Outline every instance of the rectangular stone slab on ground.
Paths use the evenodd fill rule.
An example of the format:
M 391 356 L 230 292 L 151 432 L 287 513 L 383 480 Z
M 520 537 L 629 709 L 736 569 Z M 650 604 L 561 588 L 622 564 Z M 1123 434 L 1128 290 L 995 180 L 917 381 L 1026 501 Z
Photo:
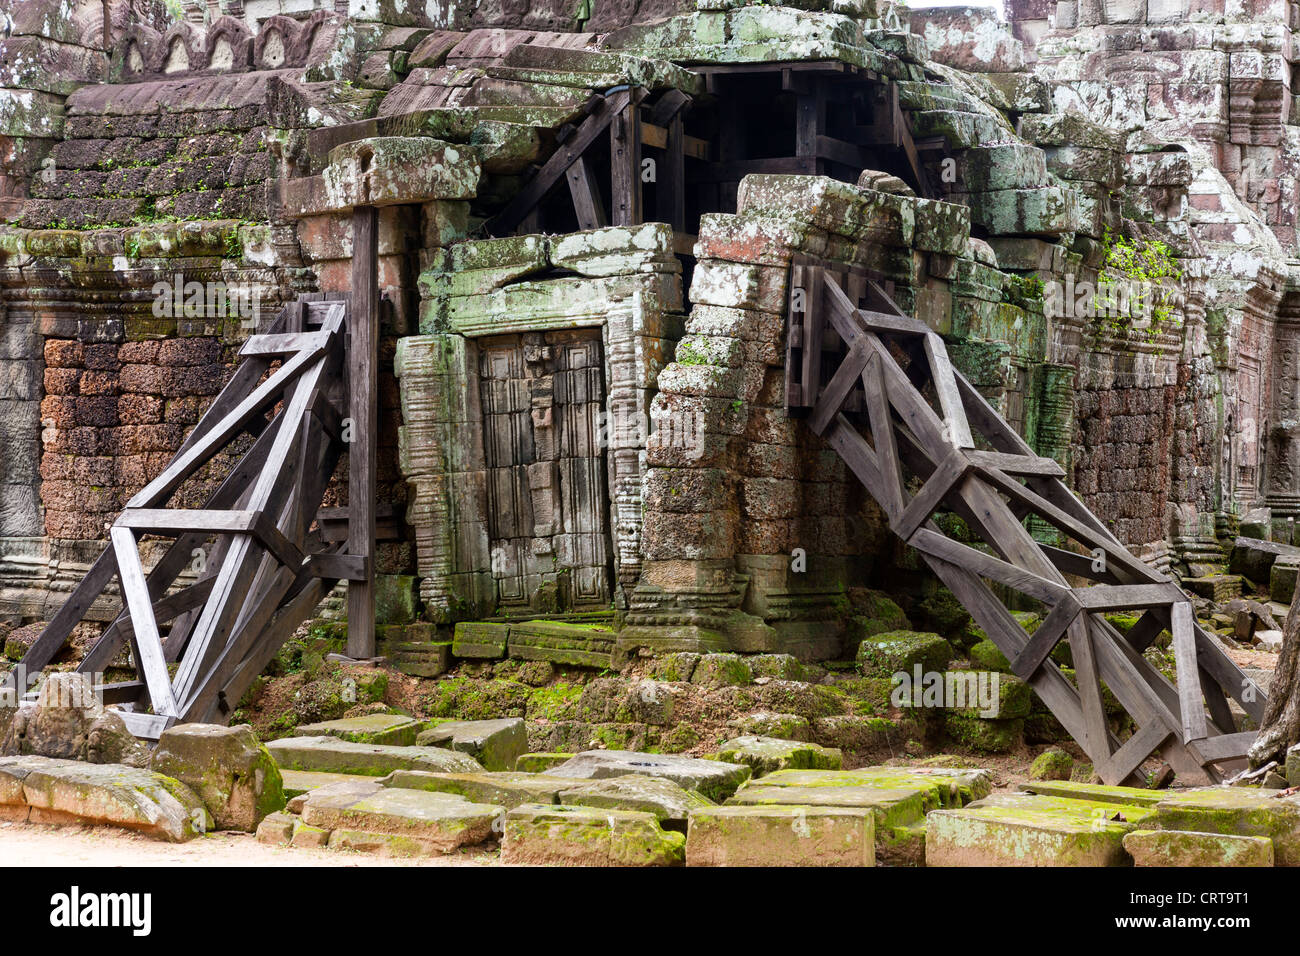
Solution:
M 1153 809 L 1113 803 L 1099 803 L 1050 797 L 998 793 L 959 810 L 937 810 L 926 817 L 926 866 L 1125 866 L 1131 862 L 1122 845 L 1123 836 L 1154 816 Z
M 992 774 L 986 769 L 942 769 L 938 768 L 878 766 L 845 771 L 781 770 L 763 777 L 763 786 L 810 787 L 857 786 L 893 789 L 930 788 L 933 792 L 933 800 L 927 800 L 926 808 L 941 807 L 958 807 L 988 795 L 992 788 Z
M 751 769 L 747 766 L 687 757 L 612 750 L 584 751 L 567 761 L 550 768 L 553 775 L 595 779 L 600 779 L 633 774 L 661 777 L 674 781 L 685 789 L 694 790 L 713 800 L 721 801 L 732 795 L 751 775 Z
M 1169 791 L 1145 790 L 1141 788 L 1063 781 L 1030 781 L 1019 785 L 1019 789 L 1023 792 L 1047 796 L 1086 800 L 1097 802 L 1118 803 L 1140 806 L 1153 807 L 1169 796 Z
M 1138 867 L 1272 867 L 1275 863 L 1273 843 L 1269 838 L 1184 831 L 1138 830 L 1125 835 L 1123 845 Z
M 199 834 L 211 822 L 202 801 L 187 787 L 174 779 L 151 771 L 114 764 L 95 764 L 35 756 L 0 757 L 0 797 L 9 806 L 26 808 L 26 819 L 33 823 L 110 825 L 138 831 L 155 838 L 181 843 Z
M 335 785 L 342 782 L 366 782 L 373 784 L 380 778 L 376 778 L 362 775 L 312 771 L 281 770 L 281 774 L 285 796 L 290 799 L 323 787 Z
M 756 777 L 784 769 L 817 769 L 838 770 L 842 764 L 842 752 L 837 749 L 822 747 L 816 744 L 790 741 L 767 737 L 750 735 L 734 738 L 723 743 L 718 749 L 718 757 L 729 762 L 742 763 L 751 767 Z
M 440 746 L 471 755 L 490 771 L 513 771 L 517 758 L 528 750 L 526 725 L 520 717 L 497 719 L 441 722 L 422 731 L 415 742 L 422 746 Z
M 330 736 L 354 743 L 368 743 L 395 746 L 410 746 L 415 744 L 417 736 L 430 726 L 431 722 L 397 714 L 372 714 L 362 716 L 300 725 L 294 729 L 292 737 Z
M 485 769 L 470 756 L 450 750 L 432 747 L 404 747 L 354 743 L 327 736 L 283 739 L 269 742 L 267 746 L 279 766 L 283 769 L 346 773 L 379 777 L 400 769 L 423 770 L 434 772 L 477 772 Z
M 372 794 L 358 796 L 350 793 L 325 794 L 318 791 L 308 797 L 302 813 L 303 823 L 329 830 L 354 830 L 371 833 L 381 833 L 418 839 L 443 852 L 449 852 L 461 846 L 476 844 L 491 836 L 496 822 L 503 812 L 500 807 L 472 802 L 455 795 L 397 788 L 384 788 Z
M 864 786 L 809 786 L 793 787 L 767 786 L 761 783 L 748 785 L 727 801 L 727 805 L 746 806 L 763 805 L 811 806 L 871 809 L 875 815 L 877 833 L 881 834 L 921 821 L 930 807 L 935 806 L 932 802 L 932 791 L 923 787 L 895 788 Z
M 396 771 L 381 780 L 385 787 L 411 789 L 454 794 L 476 802 L 511 808 L 527 803 L 557 803 L 560 791 L 586 783 L 583 779 L 517 772 L 450 773 L 433 773 L 422 771 Z
M 713 803 L 699 793 L 685 789 L 673 781 L 663 778 L 633 774 L 607 779 L 581 782 L 578 786 L 562 791 L 558 797 L 559 802 L 566 805 L 641 811 L 653 813 L 663 825 L 683 830 L 690 813 L 695 810 L 713 807 Z
M 1276 866 L 1300 866 L 1300 796 L 1282 796 L 1283 791 L 1242 787 L 1209 787 L 1168 794 L 1155 808 L 1155 825 L 1164 830 L 1181 830 L 1249 836 L 1267 837 L 1272 840 Z
M 502 862 L 509 864 L 599 866 L 657 866 L 680 865 L 684 860 L 685 838 L 682 834 L 663 830 L 653 814 L 644 812 L 580 807 L 525 804 L 508 812 L 505 818 L 502 845 Z
M 724 806 L 695 810 L 690 814 L 685 856 L 689 866 L 875 866 L 874 813 L 868 809 L 808 806 Z

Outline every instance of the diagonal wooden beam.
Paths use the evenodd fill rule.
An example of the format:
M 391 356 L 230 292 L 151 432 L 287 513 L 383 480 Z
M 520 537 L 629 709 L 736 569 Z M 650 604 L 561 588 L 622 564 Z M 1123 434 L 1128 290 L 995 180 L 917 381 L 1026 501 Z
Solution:
M 129 611 L 134 639 L 134 647 L 138 649 L 137 665 L 144 680 L 155 714 L 175 717 L 179 714 L 163 652 L 160 638 L 140 560 L 135 537 L 131 529 L 115 526 L 109 533 L 116 557 L 122 592 Z
M 632 91 L 623 89 L 597 101 L 592 112 L 579 126 L 575 133 L 563 143 L 537 173 L 486 227 L 490 235 L 503 236 L 513 231 L 530 211 L 539 203 L 572 165 L 601 136 L 608 130 L 614 119 L 622 113 L 633 99 Z
M 1183 740 L 1185 744 L 1205 738 L 1208 734 L 1198 671 L 1197 653 L 1191 604 L 1186 601 L 1172 604 L 1170 614 Z
M 1080 612 L 1080 607 L 1072 594 L 1068 593 L 1062 595 L 1046 617 L 1039 625 L 1020 654 L 1010 661 L 1014 673 L 1021 678 L 1027 680 L 1042 666 Z

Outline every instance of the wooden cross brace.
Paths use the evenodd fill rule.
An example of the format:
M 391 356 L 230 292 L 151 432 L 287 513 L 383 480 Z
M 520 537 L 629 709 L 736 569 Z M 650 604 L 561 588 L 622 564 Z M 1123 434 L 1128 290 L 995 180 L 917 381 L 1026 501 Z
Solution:
M 1267 700 L 1195 620 L 1190 602 L 1173 581 L 1133 556 L 1065 486 L 1063 469 L 1053 460 L 1038 456 L 949 361 L 943 341 L 926 324 L 904 314 L 873 279 L 863 283 L 887 312 L 859 308 L 846 292 L 847 273 L 804 264 L 801 403 L 813 407 L 807 424 L 834 448 L 883 509 L 893 530 L 921 555 L 1085 751 L 1106 783 L 1144 782 L 1137 771 L 1155 753 L 1186 779 L 1219 781 L 1225 769 L 1241 763 L 1255 733 L 1237 733 L 1227 699 L 1233 699 L 1258 722 Z M 1033 635 L 1027 634 L 987 582 L 1025 594 L 1049 608 Z M 1164 629 L 1171 632 L 1178 680 L 1172 685 L 1141 653 Z M 1089 552 L 1085 555 L 1037 542 L 1022 523 L 1031 514 L 1048 523 Z M 931 518 L 940 509 L 956 513 L 983 542 L 976 548 L 945 536 Z M 1121 741 L 1107 723 L 1102 683 L 1136 722 L 1134 734 Z M 832 331 L 845 348 L 826 386 L 819 385 L 823 338 Z M 871 442 L 845 414 L 845 404 L 861 384 Z M 1137 626 L 1124 636 L 1104 616 L 1119 610 L 1141 612 Z M 1073 682 L 1049 656 L 1061 640 L 1069 643 L 1074 665 Z M 887 345 L 890 340 L 912 359 L 906 372 Z M 921 392 L 931 386 L 937 409 Z M 921 483 L 912 494 L 909 476 Z
M 252 336 L 242 350 L 243 361 L 165 469 L 131 498 L 110 531 L 110 543 L 14 671 L 33 677 L 52 661 L 94 602 L 117 578 L 124 607 L 78 664 L 79 673 L 102 672 L 129 643 L 139 680 L 110 685 L 110 699 L 134 734 L 155 738 L 174 721 L 224 721 L 287 637 L 340 578 L 369 575 L 368 564 L 323 543 L 312 526 L 343 446 L 337 425 L 346 400 L 342 392 L 344 337 L 349 308 L 346 299 L 308 296 L 285 308 L 266 334 Z M 175 492 L 205 464 L 245 432 L 256 437 L 201 510 L 166 507 Z M 145 534 L 174 537 L 152 570 L 144 570 L 137 543 Z M 191 568 L 198 574 L 190 584 L 179 580 Z M 171 622 L 165 639 L 159 626 Z

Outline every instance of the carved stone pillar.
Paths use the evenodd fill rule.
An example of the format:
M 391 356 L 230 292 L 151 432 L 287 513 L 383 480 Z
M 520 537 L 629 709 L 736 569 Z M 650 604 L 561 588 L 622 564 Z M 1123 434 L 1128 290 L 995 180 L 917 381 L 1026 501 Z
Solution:
M 1273 339 L 1271 406 L 1267 423 L 1262 423 L 1267 432 L 1265 502 L 1277 514 L 1292 516 L 1300 514 L 1300 290 L 1288 290 L 1282 301 Z

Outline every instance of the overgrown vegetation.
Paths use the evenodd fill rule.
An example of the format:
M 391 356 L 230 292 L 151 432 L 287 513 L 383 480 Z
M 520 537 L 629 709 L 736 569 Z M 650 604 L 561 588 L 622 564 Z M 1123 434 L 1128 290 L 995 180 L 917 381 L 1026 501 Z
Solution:
M 1150 342 L 1175 327 L 1180 295 L 1178 285 L 1183 276 L 1183 271 L 1167 245 L 1160 241 L 1116 235 L 1107 229 L 1104 235 L 1104 253 L 1096 291 L 1096 319 L 1099 332 L 1122 338 L 1144 336 Z

